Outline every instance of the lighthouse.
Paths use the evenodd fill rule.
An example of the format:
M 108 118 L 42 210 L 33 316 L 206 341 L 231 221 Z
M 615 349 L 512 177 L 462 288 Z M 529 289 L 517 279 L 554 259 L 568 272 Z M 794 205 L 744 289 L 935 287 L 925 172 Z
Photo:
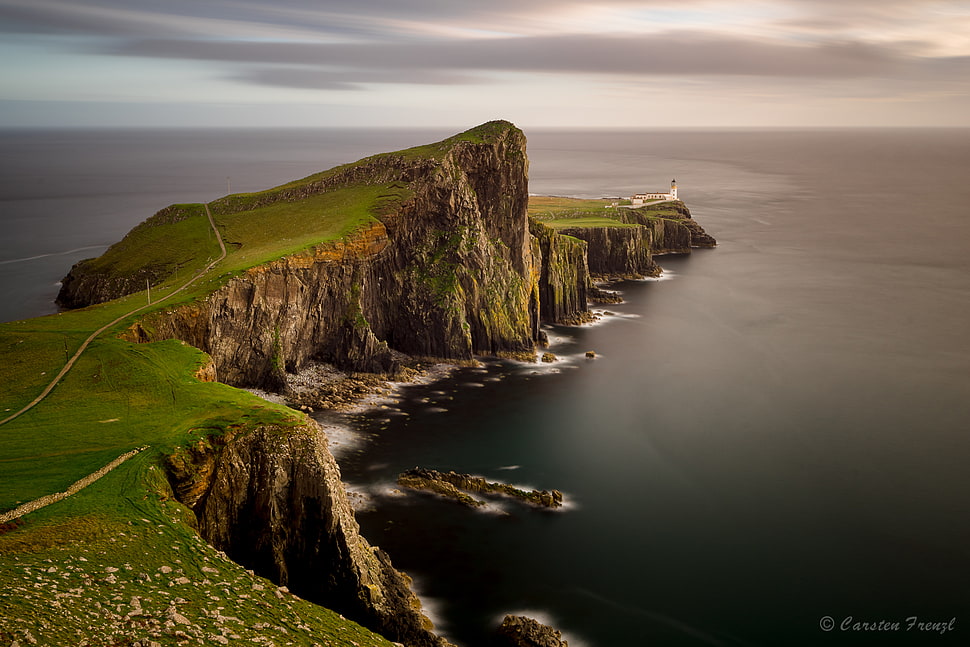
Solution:
M 671 183 L 670 194 L 670 199 L 677 200 L 678 196 L 676 180 L 672 179 Z

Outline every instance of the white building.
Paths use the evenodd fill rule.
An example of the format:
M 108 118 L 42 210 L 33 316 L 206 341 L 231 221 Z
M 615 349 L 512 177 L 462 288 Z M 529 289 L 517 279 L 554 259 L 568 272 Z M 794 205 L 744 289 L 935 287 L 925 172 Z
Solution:
M 632 203 L 632 206 L 642 206 L 646 201 L 661 200 L 678 200 L 678 195 L 676 181 L 675 179 L 671 181 L 670 193 L 642 193 L 634 194 L 630 199 Z

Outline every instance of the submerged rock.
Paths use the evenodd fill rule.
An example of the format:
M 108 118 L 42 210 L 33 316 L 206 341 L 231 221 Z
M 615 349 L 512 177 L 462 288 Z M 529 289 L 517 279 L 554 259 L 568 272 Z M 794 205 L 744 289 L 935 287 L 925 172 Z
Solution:
M 525 491 L 508 484 L 488 481 L 482 477 L 458 473 L 453 471 L 445 472 L 415 467 L 401 474 L 398 479 L 398 484 L 409 489 L 429 492 L 451 498 L 465 505 L 472 507 L 482 506 L 486 503 L 470 495 L 472 494 L 495 495 L 511 497 L 537 506 L 551 508 L 561 507 L 563 499 L 561 491 L 555 490 L 539 490 Z
M 568 647 L 568 642 L 562 638 L 561 632 L 526 616 L 506 615 L 498 631 L 504 645 L 511 647 Z

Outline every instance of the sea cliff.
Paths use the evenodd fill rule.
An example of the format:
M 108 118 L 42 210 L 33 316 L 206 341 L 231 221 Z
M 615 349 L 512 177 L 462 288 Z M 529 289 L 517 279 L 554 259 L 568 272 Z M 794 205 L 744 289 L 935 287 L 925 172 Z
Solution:
M 202 538 L 234 559 L 293 592 L 354 619 L 390 639 L 409 645 L 442 647 L 449 644 L 432 633 L 433 625 L 421 612 L 421 604 L 410 588 L 410 579 L 393 568 L 389 556 L 362 538 L 325 436 L 313 420 L 298 428 L 262 427 L 244 434 L 218 434 L 181 448 L 167 458 L 165 465 L 177 497 L 195 513 Z

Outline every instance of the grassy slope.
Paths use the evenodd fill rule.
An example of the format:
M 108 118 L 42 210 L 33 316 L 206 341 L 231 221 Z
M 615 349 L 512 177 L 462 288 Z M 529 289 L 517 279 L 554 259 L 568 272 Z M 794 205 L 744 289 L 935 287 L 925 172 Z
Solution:
M 30 515 L 28 525 L 0 537 L 0 643 L 8 644 L 15 639 L 28 645 L 30 636 L 43 645 L 130 645 L 134 640 L 155 641 L 165 645 L 194 644 L 358 645 L 362 647 L 391 647 L 391 643 L 332 612 L 295 597 L 240 567 L 201 540 L 186 523 L 189 512 L 164 494 L 167 483 L 150 455 L 139 454 L 75 496 Z

